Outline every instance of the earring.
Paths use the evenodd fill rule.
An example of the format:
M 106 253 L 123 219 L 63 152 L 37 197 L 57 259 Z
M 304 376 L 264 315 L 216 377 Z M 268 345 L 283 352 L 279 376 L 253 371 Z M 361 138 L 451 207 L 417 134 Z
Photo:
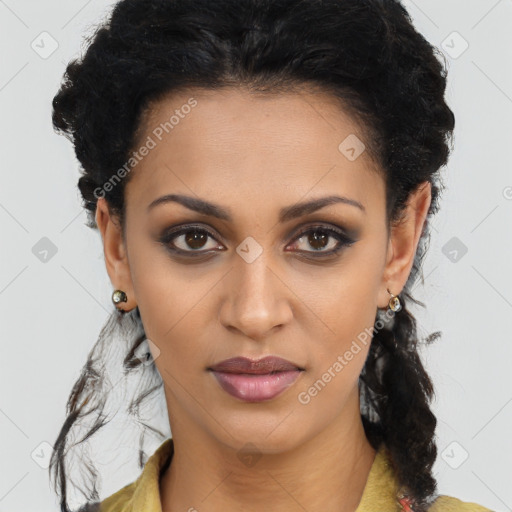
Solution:
M 402 306 L 398 297 L 398 296 L 393 295 L 387 288 L 388 293 L 392 296 L 390 297 L 388 305 L 389 309 L 395 312 L 399 312 L 402 308 Z
M 125 292 L 121 290 L 115 290 L 112 295 L 112 300 L 117 309 L 121 311 L 125 311 L 120 308 L 117 305 L 122 302 L 127 302 L 127 296 Z

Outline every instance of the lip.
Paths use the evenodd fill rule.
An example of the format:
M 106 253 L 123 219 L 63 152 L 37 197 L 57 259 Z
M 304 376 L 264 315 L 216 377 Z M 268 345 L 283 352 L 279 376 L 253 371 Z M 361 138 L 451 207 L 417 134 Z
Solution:
M 236 357 L 228 359 L 208 368 L 209 370 L 226 373 L 249 374 L 267 374 L 274 372 L 303 370 L 305 369 L 285 359 L 275 356 L 268 356 L 255 361 L 245 357 Z
M 208 368 L 212 373 L 224 391 L 234 397 L 247 402 L 258 402 L 270 400 L 284 392 L 299 378 L 304 369 L 287 360 L 272 355 L 255 361 L 244 357 L 237 357 L 229 359 Z
M 213 370 L 213 374 L 223 389 L 232 396 L 247 402 L 258 402 L 270 400 L 279 395 L 292 385 L 298 378 L 302 374 L 302 370 L 297 370 L 276 372 L 275 374 L 244 374 L 217 372 Z

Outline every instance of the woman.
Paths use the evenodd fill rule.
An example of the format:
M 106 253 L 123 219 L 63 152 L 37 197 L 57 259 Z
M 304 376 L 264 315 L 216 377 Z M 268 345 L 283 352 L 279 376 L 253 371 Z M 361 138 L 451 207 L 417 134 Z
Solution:
M 429 217 L 437 212 L 441 185 L 439 171 L 447 161 L 455 117 L 443 98 L 447 76 L 432 47 L 414 28 L 403 6 L 392 0 L 259 1 L 255 0 L 121 0 L 106 24 L 98 29 L 83 59 L 69 63 L 63 85 L 54 99 L 53 125 L 72 140 L 84 172 L 78 183 L 91 226 L 100 230 L 115 309 L 69 398 L 67 420 L 55 444 L 51 466 L 60 485 L 61 509 L 67 511 L 68 448 L 75 429 L 86 426 L 85 443 L 106 423 L 104 411 L 115 384 L 109 385 L 108 369 L 117 361 L 107 353 L 114 329 L 123 329 L 128 343 L 122 364 L 128 376 L 142 371 L 146 380 L 127 409 L 134 412 L 150 395 L 163 392 L 172 438 L 166 439 L 147 461 L 141 440 L 140 478 L 101 501 L 92 479 L 87 510 L 145 512 L 245 510 L 256 511 L 486 511 L 484 507 L 439 494 L 432 469 L 437 453 L 434 437 L 436 420 L 429 405 L 434 389 L 419 357 L 416 321 L 408 308 L 411 295 L 427 245 Z M 86 467 L 95 476 L 93 463 Z

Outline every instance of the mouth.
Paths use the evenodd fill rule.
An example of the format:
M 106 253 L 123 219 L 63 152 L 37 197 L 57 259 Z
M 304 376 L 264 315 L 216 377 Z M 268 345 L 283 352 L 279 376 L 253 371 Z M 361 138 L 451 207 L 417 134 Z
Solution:
M 295 383 L 305 369 L 291 362 L 281 358 L 270 356 L 256 361 L 241 357 L 231 358 L 211 367 L 207 368 L 212 373 L 223 390 L 232 396 L 246 402 L 259 402 L 274 399 Z

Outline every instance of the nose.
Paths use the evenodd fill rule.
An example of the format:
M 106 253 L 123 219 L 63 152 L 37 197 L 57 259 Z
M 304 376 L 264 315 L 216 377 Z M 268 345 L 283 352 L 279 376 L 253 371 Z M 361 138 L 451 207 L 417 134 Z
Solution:
M 293 294 L 289 287 L 270 265 L 263 252 L 255 261 L 248 263 L 241 258 L 235 262 L 234 267 L 225 278 L 222 301 L 219 312 L 219 319 L 222 325 L 228 329 L 237 331 L 246 337 L 256 340 L 266 338 L 272 331 L 289 323 L 293 316 L 293 312 L 290 301 Z

